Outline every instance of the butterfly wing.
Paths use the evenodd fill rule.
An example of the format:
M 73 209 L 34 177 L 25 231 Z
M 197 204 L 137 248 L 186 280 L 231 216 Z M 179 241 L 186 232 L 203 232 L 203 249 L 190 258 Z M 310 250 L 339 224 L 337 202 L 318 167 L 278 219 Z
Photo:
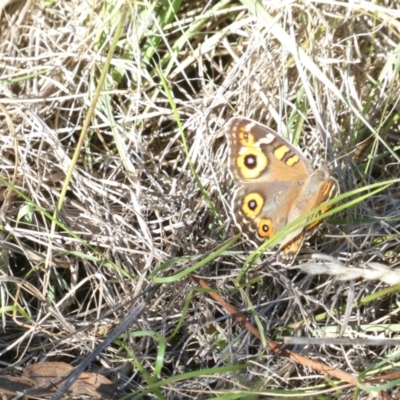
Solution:
M 293 204 L 288 214 L 287 224 L 291 223 L 303 215 L 309 212 L 323 203 L 333 198 L 339 194 L 339 186 L 336 180 L 330 176 L 328 170 L 321 168 L 312 174 L 302 187 L 297 199 Z M 310 224 L 306 222 L 314 218 L 327 212 L 332 206 L 328 206 L 318 211 L 307 219 L 302 226 L 285 237 L 280 246 L 280 252 L 277 259 L 281 264 L 288 265 L 292 264 L 302 245 L 306 237 L 311 234 L 314 229 L 319 225 L 320 221 L 316 221 Z
M 306 158 L 302 155 L 300 151 L 293 146 L 285 139 L 271 129 L 254 121 L 243 118 L 233 118 L 226 124 L 225 131 L 228 140 L 230 152 L 230 169 L 236 181 L 243 183 L 261 181 L 281 182 L 290 181 L 304 181 L 313 171 L 312 167 Z
M 236 224 L 241 227 L 246 236 L 257 246 L 269 239 L 282 228 L 287 225 L 292 206 L 296 201 L 301 190 L 301 185 L 293 185 L 292 182 L 266 182 L 262 183 L 253 183 L 247 184 L 239 188 L 235 193 L 233 201 L 234 214 Z

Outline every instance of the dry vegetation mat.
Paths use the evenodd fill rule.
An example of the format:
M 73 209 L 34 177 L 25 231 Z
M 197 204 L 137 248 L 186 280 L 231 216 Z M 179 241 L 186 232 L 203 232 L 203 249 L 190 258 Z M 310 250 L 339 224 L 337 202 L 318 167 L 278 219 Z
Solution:
M 1 265 L 0 270 L 0 393 L 5 398 L 49 398 L 188 399 L 323 398 L 342 399 L 395 398 L 400 372 L 397 332 L 400 328 L 399 288 L 400 214 L 400 3 L 396 1 L 214 1 L 208 2 L 56 1 L 4 0 L 0 2 L 0 164 Z M 257 249 L 235 224 L 231 201 L 237 186 L 233 178 L 225 130 L 231 117 L 245 117 L 268 126 L 301 151 L 311 168 L 324 168 L 336 181 L 341 193 L 299 222 L 303 228 L 321 222 L 312 236 L 306 238 L 290 268 L 277 264 L 277 244 L 291 234 L 288 226 Z M 277 194 L 271 201 L 273 222 L 285 214 L 284 202 L 307 203 L 307 190 L 289 198 L 278 197 L 285 187 L 273 184 Z M 276 156 L 285 157 L 286 148 L 282 146 Z

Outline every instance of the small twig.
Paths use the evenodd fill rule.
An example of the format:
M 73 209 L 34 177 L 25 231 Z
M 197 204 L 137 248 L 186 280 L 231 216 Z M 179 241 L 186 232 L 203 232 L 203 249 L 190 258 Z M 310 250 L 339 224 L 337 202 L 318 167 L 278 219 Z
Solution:
M 321 362 L 314 361 L 291 351 L 281 347 L 278 343 L 266 337 L 265 338 L 269 349 L 271 350 L 280 356 L 288 358 L 298 363 L 336 378 L 347 382 L 355 386 L 356 384 L 356 378 L 353 376 L 343 371 L 331 367 Z M 224 301 L 218 293 L 212 291 L 208 293 L 212 298 L 223 306 L 225 310 L 229 313 L 250 332 L 261 341 L 261 336 L 258 330 L 237 310 L 232 306 Z M 192 276 L 192 279 L 203 288 L 210 290 L 213 289 L 201 278 Z

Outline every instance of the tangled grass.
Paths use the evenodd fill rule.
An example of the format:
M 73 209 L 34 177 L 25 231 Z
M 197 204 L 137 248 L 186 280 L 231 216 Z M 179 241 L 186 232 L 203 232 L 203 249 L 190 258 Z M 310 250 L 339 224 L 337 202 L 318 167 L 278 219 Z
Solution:
M 2 324 L 0 367 L 18 373 L 31 364 L 57 360 L 76 366 L 89 359 L 89 370 L 105 374 L 118 385 L 118 398 L 248 398 L 289 395 L 308 398 L 327 392 L 333 398 L 369 398 L 369 389 L 326 379 L 320 372 L 268 351 L 265 346 L 190 277 L 195 272 L 268 337 L 301 336 L 310 338 L 310 344 L 293 346 L 292 350 L 354 376 L 378 369 L 377 361 L 394 354 L 394 346 L 380 346 L 313 344 L 312 337 L 327 337 L 330 331 L 342 337 L 370 338 L 378 332 L 395 338 L 398 328 L 398 287 L 387 288 L 387 279 L 363 280 L 372 262 L 394 272 L 398 265 L 400 196 L 399 175 L 400 11 L 398 2 L 263 2 L 147 2 L 1 1 L 0 83 L 1 141 L 1 266 L 0 291 Z M 261 258 L 248 257 L 255 249 L 244 239 L 232 240 L 239 231 L 232 223 L 231 198 L 234 183 L 229 172 L 223 125 L 230 117 L 241 115 L 255 119 L 286 135 L 315 165 L 328 165 L 341 186 L 341 196 L 320 230 L 308 241 L 292 269 L 286 270 L 273 264 L 277 248 L 269 247 Z M 131 314 L 132 323 L 95 357 L 92 353 Z M 338 280 L 328 272 L 336 266 L 352 267 Z

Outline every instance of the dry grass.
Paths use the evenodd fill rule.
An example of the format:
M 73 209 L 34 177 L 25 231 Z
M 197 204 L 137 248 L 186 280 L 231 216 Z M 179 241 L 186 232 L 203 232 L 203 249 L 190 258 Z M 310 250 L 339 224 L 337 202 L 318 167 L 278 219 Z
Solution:
M 332 398 L 352 398 L 356 388 L 348 387 L 339 392 L 324 377 L 307 368 L 271 354 L 189 278 L 190 271 L 202 276 L 267 335 L 279 339 L 280 335 L 325 336 L 330 327 L 354 337 L 358 328 L 368 327 L 362 335 L 373 336 L 377 325 L 388 328 L 398 323 L 397 289 L 381 293 L 386 284 L 361 279 L 344 283 L 328 275 L 314 276 L 272 265 L 276 249 L 271 248 L 245 272 L 242 265 L 254 249 L 243 239 L 229 250 L 217 251 L 239 231 L 232 223 L 230 205 L 233 183 L 227 167 L 227 148 L 222 126 L 231 117 L 241 115 L 258 120 L 289 136 L 316 165 L 327 164 L 338 179 L 343 195 L 334 216 L 330 216 L 317 235 L 309 240 L 295 266 L 311 259 L 311 249 L 331 256 L 330 264 L 358 268 L 373 262 L 392 268 L 398 267 L 400 194 L 399 178 L 400 140 L 399 124 L 400 8 L 396 1 L 377 4 L 370 2 L 271 2 L 253 11 L 251 2 L 173 3 L 177 13 L 149 4 L 131 2 L 123 12 L 123 3 L 63 1 L 59 2 L 4 2 L 0 26 L 1 98 L 1 265 L 0 292 L 2 320 L 0 367 L 18 370 L 42 361 L 62 361 L 78 366 L 121 321 L 146 301 L 148 306 L 129 328 L 92 361 L 89 369 L 109 376 L 130 398 L 203 399 L 230 393 L 231 398 L 249 398 L 257 392 L 266 396 L 273 388 L 285 395 L 299 389 L 331 393 Z M 393 347 L 340 346 L 295 346 L 293 350 L 354 375 L 364 371 L 395 351 Z M 363 305 L 356 302 L 373 293 Z M 153 296 L 147 291 L 160 285 Z M 214 252 L 207 263 L 198 263 Z M 370 398 L 364 390 L 359 398 Z

